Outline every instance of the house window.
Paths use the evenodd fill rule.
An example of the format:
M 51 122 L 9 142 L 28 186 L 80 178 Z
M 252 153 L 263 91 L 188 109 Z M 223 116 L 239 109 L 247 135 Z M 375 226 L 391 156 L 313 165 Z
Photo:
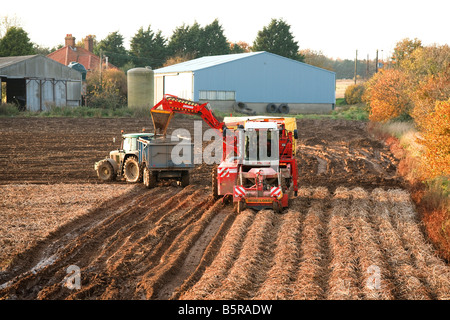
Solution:
M 229 100 L 234 100 L 236 99 L 236 95 L 235 91 L 226 91 L 206 90 L 200 90 L 199 93 L 199 99 L 202 100 L 224 100 L 222 101 Z

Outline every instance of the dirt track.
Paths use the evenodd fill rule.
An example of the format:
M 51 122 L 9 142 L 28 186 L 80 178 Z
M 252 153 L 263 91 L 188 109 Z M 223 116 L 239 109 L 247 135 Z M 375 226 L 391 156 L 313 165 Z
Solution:
M 139 185 L 67 223 L 16 257 L 7 270 L 0 274 L 0 298 L 11 299 L 450 299 L 450 267 L 437 256 L 423 233 L 413 204 L 396 173 L 396 161 L 384 145 L 371 139 L 365 129 L 365 122 L 301 120 L 299 126 L 298 156 L 300 192 L 284 215 L 276 215 L 270 209 L 259 212 L 248 210 L 239 215 L 234 214 L 232 208 L 210 198 L 210 166 L 199 166 L 194 171 L 190 186 L 184 189 L 169 183 L 149 191 Z M 122 127 L 127 131 L 149 125 L 147 121 L 94 119 L 0 119 L 2 134 L 9 146 L 2 143 L 0 152 L 3 156 L 0 171 L 1 185 L 26 181 L 30 183 L 47 183 L 53 181 L 76 184 L 89 182 L 97 183 L 92 167 L 93 163 L 118 145 L 111 142 Z M 65 286 L 70 265 L 78 267 L 81 273 L 81 288 L 73 291 Z M 192 128 L 192 121 L 177 118 L 170 126 Z M 34 151 L 17 147 L 8 153 L 14 143 L 29 147 Z M 45 162 L 50 169 L 41 175 L 39 169 Z M 50 147 L 57 156 L 43 150 Z M 31 153 L 40 155 L 30 160 Z M 3 206 L 8 205 L 8 199 L 3 199 Z M 30 131 L 22 134 L 25 125 Z M 65 169 L 55 173 L 57 167 Z

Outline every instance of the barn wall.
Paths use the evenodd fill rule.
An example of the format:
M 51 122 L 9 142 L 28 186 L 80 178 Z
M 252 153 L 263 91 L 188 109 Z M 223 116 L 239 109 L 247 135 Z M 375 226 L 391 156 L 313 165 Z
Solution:
M 8 82 L 21 81 L 25 82 L 26 93 L 23 94 L 26 99 L 26 106 L 28 110 L 35 111 L 43 111 L 52 106 L 77 106 L 81 105 L 81 92 L 82 76 L 80 72 L 65 66 L 53 60 L 43 56 L 35 55 L 37 56 L 7 57 L 0 61 L 0 73 L 4 81 Z
M 291 114 L 326 114 L 334 109 L 334 105 L 329 103 L 316 103 L 312 104 L 294 103 L 289 103 L 288 106 Z M 238 110 L 235 106 L 235 101 L 216 101 L 204 100 L 200 99 L 199 102 L 202 103 L 209 102 L 211 106 L 214 110 L 218 110 L 223 112 L 232 113 Z M 266 108 L 268 103 L 245 103 L 247 107 L 258 114 L 267 114 Z M 279 114 L 273 114 L 276 115 L 281 115 Z
M 222 64 L 196 71 L 194 84 L 195 94 L 194 98 L 199 99 L 199 90 L 223 90 L 236 92 L 236 100 L 251 103 L 291 103 L 314 104 L 335 104 L 335 73 L 292 60 L 268 53 L 264 53 Z

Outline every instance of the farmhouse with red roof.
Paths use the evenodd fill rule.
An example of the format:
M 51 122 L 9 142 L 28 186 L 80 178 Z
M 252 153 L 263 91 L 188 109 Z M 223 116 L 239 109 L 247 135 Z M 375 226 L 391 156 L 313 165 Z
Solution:
M 67 66 L 72 62 L 77 62 L 81 64 L 85 67 L 88 72 L 97 69 L 100 65 L 100 58 L 93 53 L 93 37 L 89 35 L 84 40 L 84 47 L 76 47 L 75 37 L 72 36 L 72 34 L 67 34 L 65 38 L 65 45 L 64 47 L 49 54 L 47 57 Z M 104 58 L 102 64 L 104 68 L 118 68 L 113 65 L 109 63 L 108 64 Z

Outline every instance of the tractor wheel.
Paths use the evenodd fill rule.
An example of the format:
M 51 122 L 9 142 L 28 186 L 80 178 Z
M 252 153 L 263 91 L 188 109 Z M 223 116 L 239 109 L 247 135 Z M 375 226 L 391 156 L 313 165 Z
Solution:
M 148 189 L 155 187 L 157 183 L 157 180 L 156 175 L 152 174 L 152 172 L 146 167 L 144 167 L 143 174 L 143 182 L 146 188 L 150 188 Z
M 183 173 L 182 171 L 181 183 L 181 187 L 183 187 L 183 188 L 189 185 L 190 183 L 190 176 L 188 171 L 184 171 Z
M 218 188 L 217 171 L 217 166 L 213 167 L 211 177 L 212 175 L 212 192 L 214 199 L 218 199 Z
M 124 168 L 124 176 L 127 182 L 132 183 L 136 183 L 142 180 L 142 171 L 139 165 L 137 158 L 133 156 L 134 157 L 130 157 L 125 161 Z
M 97 175 L 99 179 L 106 182 L 108 181 L 112 181 L 115 179 L 115 175 L 114 170 L 111 164 L 106 160 L 102 160 L 97 167 Z
M 244 201 L 239 201 L 236 206 L 236 211 L 238 214 L 244 211 L 246 207 L 246 205 Z

